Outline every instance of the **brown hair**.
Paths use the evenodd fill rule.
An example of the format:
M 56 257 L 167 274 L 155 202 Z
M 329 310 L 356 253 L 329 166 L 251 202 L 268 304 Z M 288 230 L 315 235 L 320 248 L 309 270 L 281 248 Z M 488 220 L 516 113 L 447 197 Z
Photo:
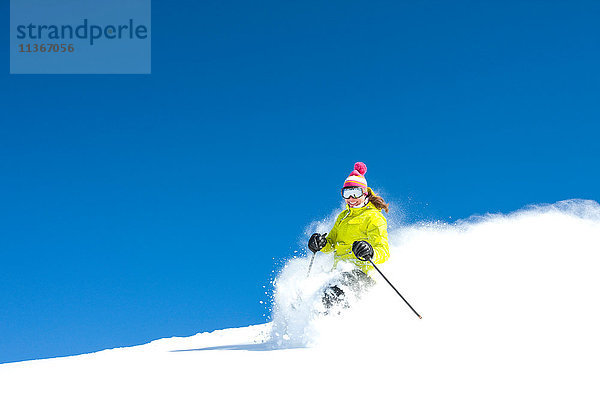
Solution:
M 386 211 L 386 213 L 389 213 L 389 205 L 385 202 L 383 198 L 379 196 L 369 187 L 367 188 L 368 192 L 368 196 L 369 202 L 373 204 L 378 210 L 382 210 L 382 209 Z

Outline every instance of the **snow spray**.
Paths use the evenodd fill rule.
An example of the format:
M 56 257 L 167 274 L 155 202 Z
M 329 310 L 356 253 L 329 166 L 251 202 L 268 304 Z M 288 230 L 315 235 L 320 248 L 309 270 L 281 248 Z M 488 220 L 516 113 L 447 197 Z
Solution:
M 431 222 L 407 225 L 389 232 L 390 260 L 379 267 L 393 284 L 419 301 L 420 311 L 428 317 L 421 321 L 403 309 L 388 286 L 381 281 L 360 299 L 353 299 L 351 307 L 337 315 L 324 315 L 321 303 L 322 291 L 340 271 L 331 271 L 332 256 L 318 253 L 311 274 L 306 278 L 309 256 L 291 259 L 274 281 L 272 341 L 282 347 L 319 346 L 348 348 L 362 341 L 376 347 L 380 343 L 406 343 L 406 347 L 400 346 L 402 352 L 433 351 L 443 344 L 453 349 L 469 346 L 476 348 L 485 346 L 485 351 L 501 359 L 516 354 L 525 359 L 541 356 L 558 342 L 571 339 L 569 347 L 573 352 L 580 347 L 584 355 L 600 335 L 600 325 L 596 307 L 600 302 L 597 286 L 600 279 L 600 204 L 589 200 L 569 200 L 554 204 L 530 206 L 508 214 L 486 214 L 451 223 Z M 332 217 L 320 223 L 313 223 L 306 233 L 329 230 L 334 222 Z M 477 360 L 483 353 L 475 351 L 467 353 Z

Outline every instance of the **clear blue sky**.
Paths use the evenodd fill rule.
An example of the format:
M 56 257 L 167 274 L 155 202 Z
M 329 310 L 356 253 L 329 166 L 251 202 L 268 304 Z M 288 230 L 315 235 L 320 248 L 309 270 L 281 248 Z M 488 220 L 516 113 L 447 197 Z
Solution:
M 367 163 L 369 185 L 383 190 L 405 222 L 440 219 L 449 221 L 487 212 L 508 212 L 532 203 L 546 203 L 572 198 L 599 199 L 600 109 L 600 3 L 595 1 L 565 2 L 519 1 L 455 1 L 345 1 L 260 2 L 206 1 L 152 2 L 152 75 L 9 75 L 9 53 L 3 51 L 0 90 L 0 362 L 66 355 L 143 343 L 153 339 L 265 322 L 264 289 L 283 259 L 300 249 L 304 229 L 311 221 L 323 218 L 340 205 L 339 188 L 356 160 Z M 1 44 L 8 49 L 8 2 L 2 2 Z

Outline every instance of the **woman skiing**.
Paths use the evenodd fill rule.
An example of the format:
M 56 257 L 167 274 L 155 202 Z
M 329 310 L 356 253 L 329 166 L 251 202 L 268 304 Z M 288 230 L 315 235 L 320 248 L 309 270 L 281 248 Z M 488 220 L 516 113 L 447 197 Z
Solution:
M 352 267 L 350 271 L 341 273 L 338 283 L 326 289 L 323 299 L 326 308 L 345 302 L 345 293 L 340 286 L 348 288 L 358 293 L 365 288 L 373 285 L 374 281 L 369 276 L 373 269 L 370 260 L 377 264 L 385 262 L 389 257 L 387 222 L 381 210 L 388 212 L 388 205 L 367 186 L 367 182 L 364 176 L 367 170 L 366 164 L 360 162 L 356 162 L 353 170 L 345 181 L 341 193 L 347 205 L 346 209 L 339 214 L 331 231 L 327 234 L 314 233 L 311 237 L 308 244 L 309 249 L 314 253 L 318 251 L 329 252 L 334 252 L 334 269 L 342 262 L 348 262 Z

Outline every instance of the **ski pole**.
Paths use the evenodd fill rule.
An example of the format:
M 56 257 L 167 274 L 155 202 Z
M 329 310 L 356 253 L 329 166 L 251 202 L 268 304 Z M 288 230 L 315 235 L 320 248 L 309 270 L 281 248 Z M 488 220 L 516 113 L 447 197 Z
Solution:
M 307 277 L 307 279 L 310 274 L 311 270 L 316 254 L 316 252 L 313 252 L 313 255 L 312 255 L 310 263 L 308 268 Z
M 410 308 L 421 320 L 422 318 L 417 312 L 408 302 L 400 293 L 394 286 L 386 277 L 374 263 L 371 258 L 368 258 L 368 260 L 371 264 L 377 271 L 385 280 L 395 291 Z
M 308 268 L 307 275 L 306 277 L 308 278 L 310 274 L 313 263 L 316 253 L 317 252 L 313 252 L 313 254 Z M 301 291 L 298 288 L 297 290 L 297 298 L 296 303 L 302 303 Z M 296 307 L 294 304 L 293 304 L 291 306 L 295 311 Z

